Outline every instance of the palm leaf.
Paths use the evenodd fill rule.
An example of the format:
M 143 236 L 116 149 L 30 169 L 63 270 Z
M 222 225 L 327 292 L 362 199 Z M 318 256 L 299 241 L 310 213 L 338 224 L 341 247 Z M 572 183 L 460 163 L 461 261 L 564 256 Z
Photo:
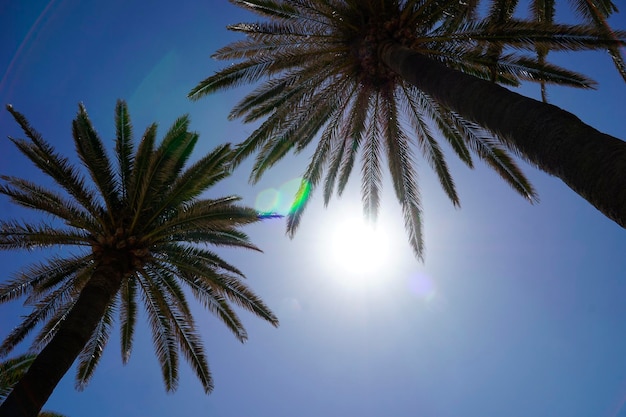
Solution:
M 0 346 L 0 357 L 6 356 L 18 344 L 39 324 L 53 314 L 55 310 L 63 309 L 65 305 L 73 303 L 72 297 L 76 287 L 76 283 L 70 280 L 61 287 L 48 295 L 36 304 L 33 312 L 24 318 L 20 324 L 12 330 L 4 340 Z
M 118 191 L 116 182 L 112 167 L 101 140 L 92 125 L 85 108 L 81 103 L 78 114 L 72 125 L 72 130 L 75 146 L 78 154 L 85 167 L 87 168 L 93 181 L 100 191 L 100 195 L 104 201 L 109 213 L 113 213 L 120 204 L 118 197 Z
M 346 128 L 349 130 L 343 134 L 349 138 L 349 146 L 346 147 L 347 152 L 344 156 L 340 169 L 339 181 L 337 187 L 338 194 L 341 195 L 345 189 L 357 155 L 365 133 L 371 92 L 365 88 L 361 88 L 354 100 L 352 107 L 353 111 L 351 112 L 348 120 L 346 120 Z
M 107 307 L 104 314 L 95 329 L 90 339 L 82 350 L 78 359 L 78 365 L 75 388 L 81 392 L 89 382 L 92 377 L 96 367 L 98 364 L 109 338 L 113 320 L 113 314 L 115 310 L 115 302 Z
M 402 207 L 405 226 L 409 237 L 409 241 L 415 254 L 419 259 L 423 259 L 423 244 L 421 208 L 419 198 L 419 193 L 413 169 L 413 162 L 408 140 L 401 129 L 398 120 L 398 112 L 390 92 L 388 96 L 383 96 L 381 105 L 382 131 L 387 152 L 387 157 L 396 196 Z
M 449 116 L 450 123 L 454 124 L 464 136 L 469 146 L 473 150 L 493 169 L 515 190 L 532 203 L 538 201 L 537 195 L 532 186 L 512 159 L 501 146 L 501 141 L 494 139 L 492 135 L 488 134 L 479 127 L 472 123 L 464 120 L 450 111 Z
M 0 176 L 0 178 L 8 183 L 8 185 L 0 185 L 0 193 L 9 196 L 12 202 L 27 208 L 36 210 L 53 215 L 65 221 L 68 225 L 79 228 L 93 231 L 98 230 L 99 225 L 95 223 L 92 217 L 79 206 L 72 201 L 62 197 L 46 188 L 20 178 L 5 176 Z
M 32 128 L 24 116 L 15 110 L 10 105 L 6 107 L 31 141 L 30 143 L 24 140 L 9 138 L 23 154 L 30 159 L 36 167 L 51 178 L 71 195 L 95 218 L 99 218 L 99 214 L 101 210 L 97 202 L 94 192 L 86 187 L 84 179 L 70 163 L 67 159 L 61 156 L 54 151 L 53 147 L 46 142 L 37 131 Z
M 272 18 L 276 17 L 285 18 L 299 17 L 298 10 L 295 8 L 284 2 L 280 2 L 269 0 L 228 0 L 232 3 L 241 7 L 249 9 L 255 12 Z
M 115 114 L 116 136 L 116 154 L 119 167 L 120 187 L 122 193 L 122 197 L 127 198 L 131 180 L 134 162 L 133 157 L 133 152 L 134 148 L 132 127 L 126 103 L 122 100 L 118 100 L 116 105 Z
M 213 384 L 201 341 L 194 324 L 193 318 L 190 313 L 181 291 L 176 286 L 172 280 L 172 275 L 162 270 L 152 269 L 151 272 L 153 286 L 151 292 L 157 294 L 160 300 L 161 313 L 168 318 L 175 333 L 179 346 L 185 357 L 201 382 L 206 393 L 210 393 L 213 388 Z
M 149 322 L 151 326 L 153 341 L 156 354 L 161 367 L 162 375 L 167 391 L 172 391 L 176 389 L 178 382 L 178 355 L 176 345 L 176 338 L 173 333 L 172 324 L 169 318 L 163 313 L 166 306 L 165 301 L 156 289 L 153 283 L 152 278 L 148 273 L 142 271 L 137 276 L 137 281 L 142 291 L 141 293 L 147 313 Z
M 370 117 L 366 134 L 367 138 L 364 148 L 362 163 L 362 175 L 363 179 L 361 189 L 362 201 L 366 218 L 376 221 L 380 202 L 380 192 L 382 185 L 382 179 L 381 164 L 380 160 L 381 154 L 380 144 L 381 126 L 377 117 Z M 371 111 L 372 115 L 376 115 L 380 113 L 380 96 L 376 94 Z
M 28 369 L 37 355 L 31 354 L 24 354 L 11 358 L 0 363 L 0 404 L 11 391 L 13 387 L 21 378 Z
M 92 258 L 88 257 L 70 257 L 66 258 L 54 257 L 49 259 L 45 262 L 31 264 L 13 278 L 5 283 L 0 284 L 0 302 L 10 301 L 31 293 L 37 294 L 46 290 L 56 285 L 86 267 L 90 262 Z
M 402 101 L 408 106 L 407 112 L 410 116 L 410 121 L 416 132 L 416 137 L 423 155 L 427 162 L 437 174 L 441 185 L 453 204 L 458 207 L 460 203 L 453 180 L 449 172 L 444 155 L 431 133 L 427 123 L 423 118 L 419 109 L 416 101 L 407 88 L 403 88 L 402 92 L 404 96 Z
M 125 280 L 120 291 L 120 296 L 121 300 L 120 305 L 120 317 L 121 343 L 122 361 L 125 365 L 130 358 L 137 314 L 136 296 L 137 286 L 137 282 L 134 275 Z
M 21 224 L 16 221 L 0 221 L 0 249 L 34 249 L 59 245 L 85 245 L 89 244 L 89 236 L 79 231 L 58 229 L 44 223 L 38 225 L 26 224 Z

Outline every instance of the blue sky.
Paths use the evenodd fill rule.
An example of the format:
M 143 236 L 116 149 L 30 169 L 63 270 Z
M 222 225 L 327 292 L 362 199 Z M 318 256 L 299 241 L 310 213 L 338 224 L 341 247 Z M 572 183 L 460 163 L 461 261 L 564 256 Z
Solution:
M 420 264 L 413 257 L 402 228 L 401 214 L 389 187 L 385 191 L 379 228 L 386 232 L 389 252 L 382 268 L 358 273 L 334 260 L 334 233 L 350 220 L 360 218 L 358 177 L 353 177 L 349 191 L 324 209 L 321 199 L 314 198 L 293 241 L 285 236 L 284 220 L 268 221 L 246 229 L 265 254 L 226 250 L 223 255 L 244 270 L 251 286 L 282 320 L 278 330 L 250 315 L 243 314 L 250 341 L 242 345 L 209 314 L 198 309 L 197 322 L 202 332 L 216 387 L 207 397 L 183 361 L 179 391 L 166 395 L 145 320 L 139 329 L 130 363 L 122 367 L 115 331 L 91 383 L 84 392 L 74 391 L 72 369 L 45 406 L 70 416 L 177 416 L 254 417 L 507 416 L 626 417 L 626 233 L 557 180 L 523 163 L 523 168 L 539 192 L 541 203 L 530 206 L 481 163 L 471 171 L 450 155 L 449 160 L 463 208 L 454 210 L 424 162 L 419 169 L 425 217 L 426 263 Z M 0 103 L 12 103 L 62 153 L 73 154 L 70 125 L 81 100 L 104 140 L 114 138 L 113 111 L 116 99 L 126 98 L 137 136 L 153 121 L 159 122 L 162 134 L 178 115 L 190 113 L 193 129 L 201 133 L 196 158 L 221 142 L 241 142 L 255 127 L 227 121 L 228 111 L 250 87 L 222 93 L 191 103 L 185 97 L 190 88 L 226 64 L 209 59 L 214 50 L 239 37 L 225 29 L 226 24 L 257 19 L 225 1 L 123 2 L 31 1 L 0 5 Z M 581 53 L 557 58 L 559 62 L 593 77 L 601 84 L 594 92 L 551 87 L 549 99 L 603 132 L 625 138 L 626 86 L 605 53 Z M 308 154 L 284 159 L 255 186 L 247 184 L 250 162 L 210 192 L 215 196 L 237 193 L 252 207 L 273 192 L 287 200 L 291 182 L 302 173 Z M 38 179 L 36 174 L 5 137 L 22 135 L 5 110 L 0 115 L 0 173 Z M 2 280 L 38 255 L 1 252 Z M 7 334 L 24 312 L 17 303 L 0 306 L 0 338 Z M 0 216 L 5 219 L 31 216 L 0 198 Z M 626 29 L 626 14 L 612 19 L 613 27 Z M 522 93 L 538 97 L 538 86 L 522 87 Z

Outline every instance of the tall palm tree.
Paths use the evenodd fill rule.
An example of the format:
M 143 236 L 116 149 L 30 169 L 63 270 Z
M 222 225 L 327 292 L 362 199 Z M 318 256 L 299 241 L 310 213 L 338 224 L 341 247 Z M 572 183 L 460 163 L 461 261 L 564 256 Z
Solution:
M 32 312 L 8 336 L 0 346 L 0 355 L 6 355 L 37 325 L 44 324 L 33 342 L 33 351 L 39 353 L 27 372 L 0 407 L 0 416 L 36 416 L 58 382 L 78 357 L 77 387 L 82 389 L 91 377 L 110 334 L 115 311 L 119 310 L 122 359 L 124 364 L 130 357 L 139 303 L 143 303 L 152 329 L 153 341 L 167 390 L 175 390 L 178 379 L 178 356 L 180 351 L 193 369 L 208 394 L 213 384 L 201 340 L 186 300 L 188 290 L 209 311 L 214 314 L 243 342 L 246 338 L 246 332 L 231 303 L 248 310 L 275 326 L 279 323 L 273 313 L 242 281 L 243 273 L 212 251 L 207 245 L 239 247 L 258 250 L 239 228 L 260 219 L 254 210 L 237 204 L 239 197 L 201 198 L 202 192 L 229 175 L 228 168 L 232 153 L 228 145 L 220 146 L 190 166 L 184 168 L 198 139 L 198 134 L 188 131 L 189 119 L 185 116 L 176 120 L 159 145 L 155 144 L 157 124 L 148 127 L 136 149 L 126 103 L 119 101 L 115 109 L 117 167 L 113 166 L 82 104 L 72 125 L 75 148 L 90 181 L 66 158 L 58 154 L 29 124 L 25 117 L 8 106 L 9 110 L 29 139 L 10 139 L 37 168 L 56 182 L 64 192 L 57 192 L 22 178 L 3 176 L 0 192 L 19 205 L 51 215 L 54 221 L 36 224 L 5 220 L 0 222 L 0 249 L 32 249 L 46 247 L 77 247 L 76 252 L 68 252 L 29 266 L 0 287 L 0 303 L 26 297 L 26 303 L 33 307 Z
M 36 357 L 36 354 L 21 354 L 19 356 L 0 362 L 0 404 L 11 391 L 13 387 L 26 372 Z M 43 411 L 38 414 L 38 417 L 66 417 L 63 415 L 58 413 L 47 411 Z
M 301 152 L 321 132 L 288 221 L 288 233 L 293 234 L 312 191 L 324 177 L 324 195 L 326 203 L 336 188 L 341 194 L 360 152 L 362 181 L 362 198 L 366 215 L 375 218 L 378 205 L 382 160 L 385 153 L 397 197 L 403 209 L 405 223 L 414 252 L 421 258 L 423 249 L 420 204 L 414 164 L 415 146 L 438 175 L 442 186 L 454 205 L 460 203 L 444 157 L 432 129 L 437 129 L 461 160 L 472 166 L 471 151 L 484 160 L 517 191 L 532 202 L 536 197 L 533 189 L 506 151 L 506 147 L 545 171 L 557 177 L 623 227 L 626 223 L 626 143 L 587 126 L 576 117 L 552 105 L 529 99 L 498 85 L 517 86 L 523 81 L 544 82 L 586 88 L 594 86 L 593 81 L 534 56 L 536 46 L 561 51 L 622 46 L 625 33 L 614 31 L 611 36 L 593 27 L 507 19 L 505 25 L 494 23 L 492 15 L 482 19 L 476 17 L 474 0 L 230 0 L 234 3 L 270 20 L 232 25 L 228 29 L 244 33 L 247 38 L 223 47 L 214 54 L 214 58 L 236 62 L 199 83 L 188 95 L 194 100 L 218 90 L 269 78 L 239 103 L 230 114 L 230 118 L 242 118 L 244 122 L 264 121 L 236 150 L 235 164 L 256 151 L 257 155 L 251 178 L 253 182 L 289 151 Z

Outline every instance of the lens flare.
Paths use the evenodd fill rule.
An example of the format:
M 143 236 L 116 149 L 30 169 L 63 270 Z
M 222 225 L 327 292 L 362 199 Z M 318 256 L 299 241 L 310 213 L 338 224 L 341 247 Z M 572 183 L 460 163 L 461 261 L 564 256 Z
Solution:
M 423 273 L 419 272 L 410 277 L 407 284 L 410 291 L 415 295 L 420 298 L 427 300 L 431 300 L 435 296 L 436 290 L 435 285 L 432 279 L 427 275 Z
M 275 212 L 279 202 L 280 194 L 278 190 L 272 188 L 261 191 L 257 196 L 255 203 L 255 207 L 258 212 L 264 213 L 268 213 Z
M 300 209 L 308 197 L 310 190 L 310 186 L 307 182 L 303 182 L 301 178 L 296 178 L 284 183 L 279 188 L 269 188 L 259 192 L 255 201 L 255 209 L 261 213 L 273 213 L 282 215 L 286 215 L 294 212 Z
M 298 187 L 296 193 L 294 193 L 294 198 L 288 213 L 294 213 L 299 210 L 303 208 L 303 206 L 307 200 L 311 189 L 309 181 L 304 181 L 301 179 L 297 180 Z

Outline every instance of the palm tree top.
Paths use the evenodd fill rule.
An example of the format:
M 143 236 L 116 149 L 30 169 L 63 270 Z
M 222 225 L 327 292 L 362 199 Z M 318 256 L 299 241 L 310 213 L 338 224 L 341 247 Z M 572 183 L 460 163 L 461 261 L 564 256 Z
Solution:
M 407 48 L 462 72 L 509 86 L 518 86 L 523 80 L 584 88 L 593 87 L 596 83 L 583 75 L 549 63 L 533 55 L 538 44 L 552 50 L 599 49 L 619 42 L 586 25 L 567 25 L 508 19 L 505 25 L 492 19 L 477 17 L 477 1 L 425 0 L 230 0 L 233 4 L 247 9 L 262 17 L 262 21 L 229 25 L 228 29 L 243 33 L 245 37 L 218 50 L 212 57 L 231 62 L 229 66 L 200 82 L 188 95 L 195 100 L 222 89 L 260 82 L 259 86 L 232 109 L 230 119 L 240 118 L 245 122 L 261 121 L 260 126 L 235 149 L 234 165 L 254 153 L 256 158 L 250 180 L 257 181 L 266 170 L 291 151 L 300 152 L 317 140 L 294 205 L 288 217 L 288 233 L 292 235 L 298 226 L 304 209 L 313 192 L 322 184 L 325 204 L 335 192 L 341 194 L 354 167 L 359 165 L 362 179 L 361 192 L 365 216 L 375 220 L 378 209 L 383 166 L 386 162 L 403 215 L 412 248 L 419 258 L 423 257 L 422 217 L 415 156 L 419 152 L 437 175 L 442 187 L 454 205 L 459 206 L 460 200 L 436 132 L 448 143 L 451 150 L 469 166 L 473 167 L 472 153 L 483 160 L 528 201 L 537 201 L 536 193 L 505 148 L 501 139 L 443 105 L 407 81 L 387 65 L 384 52 L 389 45 Z M 625 37 L 623 32 L 614 32 L 621 40 Z
M 39 352 L 55 337 L 79 301 L 83 290 L 99 279 L 112 288 L 113 298 L 105 301 L 106 308 L 79 357 L 77 387 L 83 388 L 91 377 L 106 344 L 114 321 L 113 314 L 119 310 L 123 362 L 130 356 L 139 302 L 144 304 L 153 333 L 155 347 L 168 391 L 177 387 L 179 351 L 183 353 L 208 393 L 212 390 L 213 384 L 199 334 L 196 329 L 187 298 L 191 294 L 230 329 L 239 341 L 246 341 L 247 333 L 232 304 L 250 311 L 277 327 L 278 319 L 242 280 L 244 273 L 217 254 L 211 247 L 227 246 L 259 250 L 240 229 L 262 218 L 254 209 L 239 204 L 240 198 L 233 195 L 209 199 L 203 193 L 228 175 L 232 152 L 228 144 L 219 146 L 192 164 L 187 163 L 200 136 L 189 130 L 189 117 L 178 117 L 159 144 L 156 140 L 157 124 L 150 125 L 136 146 L 126 103 L 118 100 L 115 111 L 116 136 L 114 160 L 109 157 L 82 104 L 72 124 L 73 139 L 82 167 L 77 166 L 60 154 L 34 130 L 24 116 L 8 105 L 9 111 L 25 132 L 27 139 L 9 138 L 37 168 L 56 182 L 59 190 L 52 190 L 25 179 L 3 175 L 0 191 L 18 205 L 49 215 L 55 221 L 34 223 L 11 220 L 0 221 L 0 249 L 7 250 L 53 247 L 78 248 L 73 254 L 56 255 L 27 267 L 0 285 L 0 303 L 24 297 L 33 312 L 0 344 L 0 355 L 6 355 L 36 327 L 42 325 L 32 347 L 32 352 Z

